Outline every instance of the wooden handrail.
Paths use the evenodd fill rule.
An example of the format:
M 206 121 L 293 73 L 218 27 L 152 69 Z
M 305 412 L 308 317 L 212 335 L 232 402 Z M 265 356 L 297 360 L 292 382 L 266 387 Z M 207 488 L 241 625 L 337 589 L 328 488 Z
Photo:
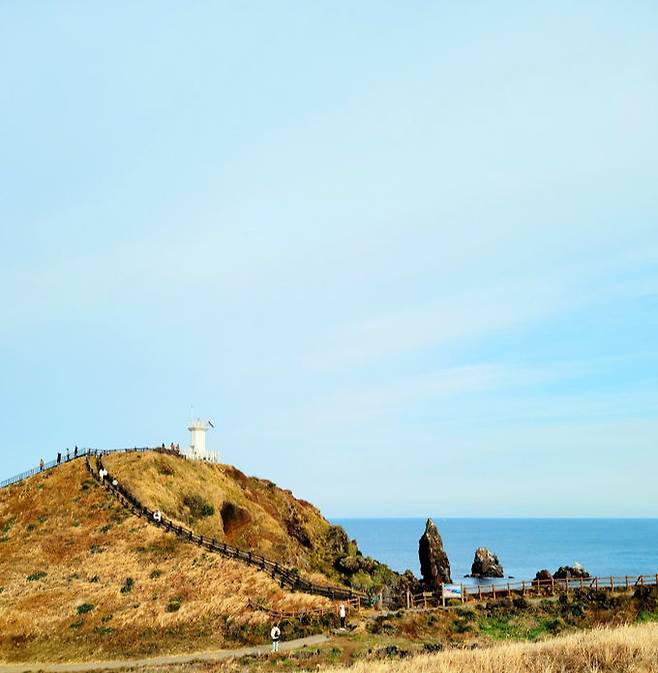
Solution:
M 539 594 L 548 589 L 552 593 L 559 593 L 567 591 L 584 591 L 592 588 L 609 591 L 628 590 L 632 587 L 645 586 L 658 586 L 658 574 L 645 575 L 592 577 L 585 578 L 571 577 L 562 579 L 526 580 L 507 583 L 492 584 L 462 585 L 462 600 L 481 600 L 490 597 L 518 595 L 523 596 L 534 593 Z M 432 604 L 433 602 L 441 605 L 442 593 L 434 591 L 409 594 L 411 606 Z
M 102 450 L 85 447 L 78 450 L 76 455 L 61 456 L 60 461 L 54 460 L 44 463 L 43 467 L 39 466 L 36 467 L 4 480 L 0 481 L 0 488 L 4 488 L 25 480 L 40 473 L 49 471 L 57 467 L 81 458 L 94 455 L 108 455 L 116 453 L 155 452 L 164 453 L 184 458 L 186 457 L 175 450 L 159 447 L 135 447 L 129 448 L 107 449 Z
M 119 483 L 116 487 L 112 483 L 114 477 L 108 473 L 106 477 L 101 480 L 99 474 L 95 472 L 87 455 L 86 465 L 88 470 L 95 480 L 101 484 L 123 503 L 123 497 L 133 503 L 138 515 L 144 515 L 151 524 L 163 527 L 177 535 L 217 553 L 243 562 L 264 571 L 289 589 L 301 591 L 305 593 L 334 596 L 341 600 L 349 600 L 355 598 L 366 598 L 365 593 L 338 587 L 328 587 L 314 584 L 301 578 L 289 569 L 272 560 L 248 550 L 243 550 L 224 543 L 218 544 L 213 540 L 205 538 L 163 516 L 156 522 L 153 518 L 154 511 L 143 505 L 129 490 Z M 96 454 L 97 469 L 104 469 L 101 456 Z

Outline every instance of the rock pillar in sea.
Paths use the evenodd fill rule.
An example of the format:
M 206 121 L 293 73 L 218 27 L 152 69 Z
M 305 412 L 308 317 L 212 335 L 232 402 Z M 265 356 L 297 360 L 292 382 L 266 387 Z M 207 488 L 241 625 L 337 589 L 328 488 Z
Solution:
M 424 585 L 429 590 L 438 590 L 442 584 L 452 583 L 450 571 L 450 564 L 446 553 L 444 549 L 442 539 L 432 519 L 427 519 L 425 530 L 419 541 L 419 558 Z
M 471 574 L 473 577 L 490 578 L 500 578 L 504 577 L 504 572 L 497 556 L 488 549 L 483 547 L 476 549 L 474 560 L 471 569 Z

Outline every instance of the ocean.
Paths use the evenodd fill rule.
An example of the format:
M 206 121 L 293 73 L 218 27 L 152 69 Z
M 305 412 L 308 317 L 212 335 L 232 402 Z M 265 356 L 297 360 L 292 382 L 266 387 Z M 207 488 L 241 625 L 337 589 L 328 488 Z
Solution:
M 538 570 L 546 568 L 553 572 L 560 566 L 579 562 L 594 576 L 653 574 L 658 573 L 658 519 L 578 519 L 574 518 L 532 519 L 437 518 L 433 519 L 438 528 L 451 564 L 452 580 L 457 583 L 473 584 L 473 580 L 463 578 L 469 573 L 475 550 L 479 546 L 487 547 L 498 556 L 507 576 L 512 576 L 517 580 L 532 579 Z M 418 540 L 424 531 L 425 519 L 406 518 L 388 519 L 337 519 L 332 522 L 344 527 L 350 537 L 356 539 L 362 552 L 379 560 L 400 572 L 409 568 L 419 577 Z

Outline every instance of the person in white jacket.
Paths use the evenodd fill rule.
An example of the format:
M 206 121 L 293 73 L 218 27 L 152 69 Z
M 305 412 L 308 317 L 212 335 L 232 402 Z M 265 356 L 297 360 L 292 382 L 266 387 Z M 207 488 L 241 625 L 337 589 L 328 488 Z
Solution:
M 278 652 L 279 648 L 279 644 L 281 633 L 279 626 L 276 624 L 274 624 L 271 630 L 272 648 L 272 653 Z
M 341 630 L 345 630 L 346 626 L 346 608 L 344 604 L 345 603 L 341 603 L 339 607 L 340 626 Z

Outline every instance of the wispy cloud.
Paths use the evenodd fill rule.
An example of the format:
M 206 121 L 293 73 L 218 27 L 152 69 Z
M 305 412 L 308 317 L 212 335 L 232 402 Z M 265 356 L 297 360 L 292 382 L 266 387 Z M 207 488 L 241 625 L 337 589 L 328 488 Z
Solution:
M 479 364 L 457 367 L 451 367 L 362 386 L 352 387 L 314 398 L 281 416 L 271 417 L 266 422 L 269 427 L 289 428 L 294 427 L 298 432 L 300 428 L 345 428 L 349 426 L 374 427 L 383 421 L 394 422 L 395 418 L 418 409 L 435 406 L 437 411 L 446 400 L 451 402 L 485 393 L 517 390 L 557 381 L 569 375 L 567 371 L 554 367 L 523 367 L 500 364 Z
M 553 315 L 567 304 L 565 292 L 558 284 L 536 283 L 529 281 L 523 285 L 504 285 L 470 293 L 455 293 L 448 298 L 426 305 L 399 309 L 341 325 L 328 332 L 311 352 L 306 355 L 302 364 L 319 370 L 366 365 L 379 360 L 390 359 L 418 349 L 431 348 L 458 341 L 470 341 L 510 330 L 521 330 L 538 321 Z

